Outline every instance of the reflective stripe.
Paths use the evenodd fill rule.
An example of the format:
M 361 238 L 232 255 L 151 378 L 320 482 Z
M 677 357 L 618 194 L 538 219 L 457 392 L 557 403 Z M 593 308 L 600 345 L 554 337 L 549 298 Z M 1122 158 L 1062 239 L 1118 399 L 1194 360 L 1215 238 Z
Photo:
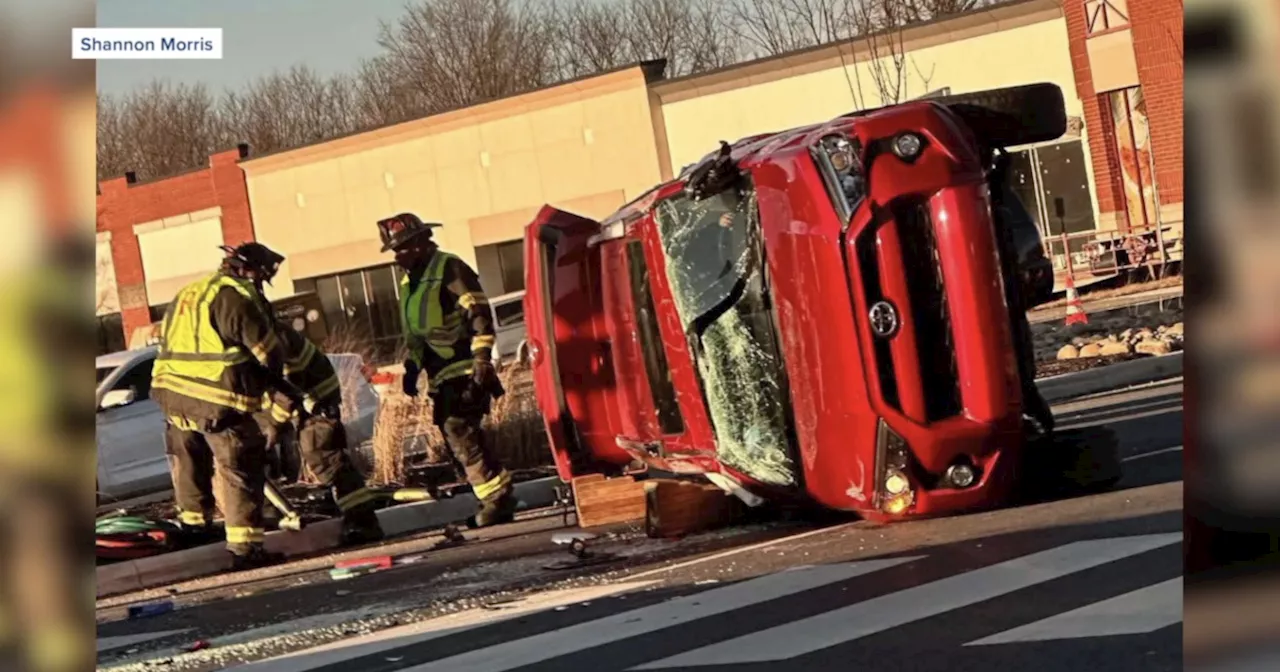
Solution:
M 492 335 L 477 335 L 472 338 L 471 344 L 471 348 L 474 352 L 479 349 L 492 349 L 496 342 L 496 337 Z
M 226 526 L 226 543 L 233 544 L 259 543 L 265 540 L 265 530 L 261 528 L 244 527 L 236 526 Z
M 255 398 L 231 392 L 221 388 L 195 381 L 183 379 L 167 374 L 161 374 L 153 378 L 152 388 L 165 389 L 195 399 L 229 407 L 244 412 L 252 413 L 262 410 L 264 406 L 261 398 Z
M 203 512 L 189 511 L 180 511 L 178 515 L 179 522 L 185 525 L 192 526 L 204 526 L 206 523 L 206 518 Z
M 505 489 L 511 482 L 511 475 L 507 470 L 503 469 L 498 475 L 487 481 L 477 485 L 473 485 L 473 492 L 477 499 L 482 500 L 486 500 Z
M 194 432 L 199 431 L 199 427 L 196 422 L 181 416 L 168 416 L 167 421 L 178 429 L 185 431 L 190 431 Z
M 340 390 L 340 383 L 336 374 L 331 376 L 315 386 L 309 391 L 307 396 L 311 397 L 313 401 L 317 403 Z
M 251 347 L 250 350 L 254 357 L 264 366 L 269 366 L 269 354 L 272 349 L 279 347 L 279 342 L 274 331 L 268 333 L 261 342 Z
M 279 404 L 271 403 L 271 418 L 277 423 L 286 423 L 291 417 L 293 415 Z
M 234 365 L 250 361 L 251 357 L 237 346 L 233 346 L 223 353 L 185 353 L 165 352 L 157 355 L 157 359 L 163 359 L 180 362 L 223 362 L 229 365 Z
M 472 375 L 474 371 L 474 360 L 470 359 L 452 363 L 444 368 L 440 371 L 430 376 L 428 387 L 429 392 L 433 392 L 437 390 L 439 385 L 445 381 L 458 378 Z
M 297 356 L 286 361 L 284 371 L 286 376 L 292 375 L 304 372 L 311 363 L 318 350 L 311 341 L 304 339 L 304 345 L 302 351 Z
M 488 306 L 488 299 L 483 293 L 473 292 L 469 292 L 458 298 L 458 305 L 465 310 L 469 311 L 476 306 Z
M 376 499 L 376 494 L 365 486 L 338 499 L 336 503 L 340 510 L 345 512 L 370 502 Z

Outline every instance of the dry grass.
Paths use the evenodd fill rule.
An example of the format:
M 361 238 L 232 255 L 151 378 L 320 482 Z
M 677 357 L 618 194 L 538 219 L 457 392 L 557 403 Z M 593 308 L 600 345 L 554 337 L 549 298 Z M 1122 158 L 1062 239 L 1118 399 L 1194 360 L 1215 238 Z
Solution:
M 500 460 L 507 469 L 518 470 L 551 465 L 552 461 L 542 418 L 533 395 L 531 374 L 527 366 L 515 365 L 506 368 L 500 375 L 508 393 L 494 403 L 491 413 L 485 420 L 486 438 L 495 449 Z M 383 395 L 374 433 L 371 482 L 382 485 L 404 483 L 407 475 L 403 448 L 409 437 L 425 435 L 433 463 L 448 460 L 443 435 L 432 423 L 431 401 L 424 395 L 414 398 L 408 397 L 395 385 Z
M 1079 290 L 1081 301 L 1095 301 L 1134 295 L 1145 292 L 1183 285 L 1183 278 L 1180 274 L 1151 281 L 1126 284 L 1122 286 L 1106 289 L 1093 290 L 1083 289 Z M 1066 303 L 1066 297 L 1036 306 L 1034 311 L 1065 307 Z

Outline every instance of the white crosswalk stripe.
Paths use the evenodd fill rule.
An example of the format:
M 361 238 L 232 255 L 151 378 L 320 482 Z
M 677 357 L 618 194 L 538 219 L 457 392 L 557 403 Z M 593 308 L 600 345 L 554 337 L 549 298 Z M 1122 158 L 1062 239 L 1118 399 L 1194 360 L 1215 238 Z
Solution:
M 439 670 L 466 670 L 470 672 L 502 672 L 541 661 L 736 610 L 868 574 L 919 559 L 910 557 L 801 568 L 766 576 L 687 597 L 683 597 L 540 635 L 510 642 L 411 668 L 411 672 L 427 672 Z
M 534 624 L 562 600 L 531 598 L 530 603 L 505 617 L 489 613 L 429 621 L 249 665 L 254 672 L 307 672 L 311 670 L 370 669 L 410 672 L 510 672 L 541 663 L 553 667 L 566 655 L 580 662 L 600 655 L 599 662 L 573 663 L 603 670 L 652 670 L 774 662 L 791 666 L 793 659 L 935 617 L 964 619 L 971 609 L 999 609 L 1000 599 L 1020 600 L 1019 592 L 1068 581 L 1073 575 L 1134 558 L 1180 543 L 1181 533 L 1165 533 L 1077 541 L 950 575 L 946 563 L 929 565 L 930 554 L 803 567 L 618 611 L 606 610 L 603 615 L 546 630 L 551 621 L 503 634 L 494 628 L 509 628 L 517 620 Z M 1163 574 L 1151 585 L 1135 589 L 1139 582 L 1126 577 L 1111 594 L 1081 607 L 1082 599 L 1069 600 L 1062 613 L 1049 614 L 1053 606 L 1006 611 L 991 635 L 973 629 L 957 636 L 951 645 L 972 655 L 986 655 L 1023 643 L 1150 634 L 1181 622 L 1182 579 Z M 872 597 L 841 606 L 815 613 L 811 597 L 837 585 L 870 587 Z M 626 641 L 669 630 L 681 636 L 653 653 L 638 644 L 627 651 L 626 662 L 610 662 Z M 885 594 L 878 578 L 890 574 L 899 577 L 887 585 L 899 585 L 930 566 L 936 579 Z M 754 632 L 745 632 L 752 609 L 774 614 Z M 780 604 L 800 607 L 799 617 L 779 625 Z M 613 595 L 629 590 L 620 585 L 613 588 Z
M 1179 577 L 1051 617 L 966 644 L 970 646 L 1122 635 L 1145 634 L 1182 622 L 1182 609 L 1183 579 Z
M 740 664 L 787 660 L 1000 596 L 1074 573 L 1181 541 L 1181 532 L 1077 542 L 893 593 L 773 628 L 684 653 L 631 669 L 644 670 L 711 665 Z

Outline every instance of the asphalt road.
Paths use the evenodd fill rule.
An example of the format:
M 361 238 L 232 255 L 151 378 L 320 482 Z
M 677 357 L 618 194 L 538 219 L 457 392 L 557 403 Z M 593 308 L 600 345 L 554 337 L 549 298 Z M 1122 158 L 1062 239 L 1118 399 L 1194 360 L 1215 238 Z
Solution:
M 322 571 L 277 575 L 248 584 L 177 595 L 178 611 L 141 621 L 122 620 L 121 604 L 99 610 L 99 669 L 193 670 L 238 669 L 254 672 L 449 670 L 484 672 L 572 670 L 827 670 L 870 665 L 879 670 L 1035 670 L 1039 672 L 1181 670 L 1182 390 L 1179 381 L 1064 403 L 1056 408 L 1062 427 L 1107 424 L 1120 438 L 1127 475 L 1112 492 L 965 516 L 892 525 L 789 523 L 755 524 L 672 542 L 648 540 L 630 530 L 592 543 L 594 551 L 624 556 L 616 562 L 558 572 L 545 567 L 570 558 L 548 542 L 555 521 L 530 521 L 486 541 L 425 555 L 418 563 L 347 581 L 333 582 Z M 211 644 L 206 650 L 181 654 L 181 649 L 201 639 Z M 395 552 L 428 543 L 410 540 Z

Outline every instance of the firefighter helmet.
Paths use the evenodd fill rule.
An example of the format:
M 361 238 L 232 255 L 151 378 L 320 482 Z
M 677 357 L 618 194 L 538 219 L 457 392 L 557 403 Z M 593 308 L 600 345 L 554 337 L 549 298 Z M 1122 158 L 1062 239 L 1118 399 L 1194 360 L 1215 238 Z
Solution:
M 236 271 L 252 270 L 267 284 L 271 283 L 285 257 L 260 243 L 254 242 L 248 242 L 235 247 L 225 245 L 220 247 L 227 255 L 224 263 Z
M 378 222 L 379 233 L 383 244 L 381 249 L 383 253 L 399 248 L 411 240 L 423 235 L 429 240 L 432 234 L 431 229 L 443 226 L 435 222 L 425 222 L 416 215 L 411 213 L 401 213 Z

